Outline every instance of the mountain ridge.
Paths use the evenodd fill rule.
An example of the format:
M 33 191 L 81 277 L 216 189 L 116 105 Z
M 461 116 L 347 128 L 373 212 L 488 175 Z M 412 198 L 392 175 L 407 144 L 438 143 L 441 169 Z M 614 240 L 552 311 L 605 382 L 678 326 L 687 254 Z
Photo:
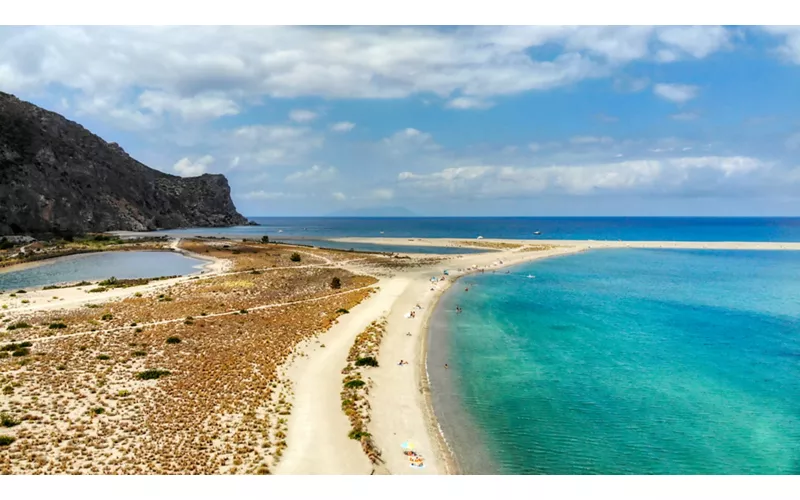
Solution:
M 0 91 L 0 199 L 4 208 L 0 212 L 0 234 L 84 233 L 117 230 L 144 231 L 185 227 L 217 227 L 247 224 L 247 219 L 237 211 L 231 198 L 228 180 L 222 174 L 206 174 L 196 177 L 183 178 L 155 170 L 132 158 L 117 143 L 109 143 L 74 121 Z

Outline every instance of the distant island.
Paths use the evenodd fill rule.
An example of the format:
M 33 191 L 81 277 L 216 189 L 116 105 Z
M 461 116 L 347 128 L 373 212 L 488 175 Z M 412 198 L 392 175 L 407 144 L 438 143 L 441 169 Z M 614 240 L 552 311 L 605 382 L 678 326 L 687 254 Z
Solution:
M 372 208 L 348 209 L 341 210 L 327 214 L 326 217 L 418 217 L 419 215 L 403 207 L 376 207 Z
M 248 220 L 237 211 L 231 198 L 228 180 L 222 175 L 205 174 L 197 177 L 182 178 L 155 170 L 133 159 L 117 143 L 108 143 L 78 124 L 60 115 L 19 99 L 12 95 L 0 91 L 0 197 L 3 201 L 3 209 L 0 213 L 0 235 L 49 234 L 59 235 L 118 230 L 139 231 L 185 227 L 218 227 L 248 224 Z

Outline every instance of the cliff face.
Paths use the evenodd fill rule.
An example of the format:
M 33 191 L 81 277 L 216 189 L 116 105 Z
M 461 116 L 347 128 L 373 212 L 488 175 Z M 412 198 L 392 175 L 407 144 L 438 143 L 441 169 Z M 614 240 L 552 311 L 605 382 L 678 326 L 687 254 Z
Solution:
M 222 175 L 205 174 L 198 177 L 184 178 L 163 173 L 148 167 L 132 158 L 115 143 L 108 143 L 79 125 L 59 115 L 0 92 L 0 234 L 47 233 L 72 232 L 76 233 L 121 230 L 139 231 L 197 226 L 215 227 L 246 224 L 247 220 L 237 212 L 231 198 L 227 179 Z

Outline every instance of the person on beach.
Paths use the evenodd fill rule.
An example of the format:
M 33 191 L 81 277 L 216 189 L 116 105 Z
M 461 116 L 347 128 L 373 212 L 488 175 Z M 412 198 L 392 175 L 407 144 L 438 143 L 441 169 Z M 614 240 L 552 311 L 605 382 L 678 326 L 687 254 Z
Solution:
M 444 367 L 446 370 L 449 369 L 448 364 L 445 364 Z

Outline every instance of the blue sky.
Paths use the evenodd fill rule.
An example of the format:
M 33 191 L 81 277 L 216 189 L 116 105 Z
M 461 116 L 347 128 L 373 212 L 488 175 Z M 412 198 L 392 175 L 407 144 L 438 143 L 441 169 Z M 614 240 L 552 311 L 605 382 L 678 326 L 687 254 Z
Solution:
M 800 215 L 800 27 L 538 27 L 381 28 L 53 27 L 3 28 L 0 32 L 0 89 L 71 118 L 151 167 L 180 176 L 221 173 L 228 177 L 236 206 L 246 215 L 320 215 L 350 209 L 401 207 L 423 215 Z

